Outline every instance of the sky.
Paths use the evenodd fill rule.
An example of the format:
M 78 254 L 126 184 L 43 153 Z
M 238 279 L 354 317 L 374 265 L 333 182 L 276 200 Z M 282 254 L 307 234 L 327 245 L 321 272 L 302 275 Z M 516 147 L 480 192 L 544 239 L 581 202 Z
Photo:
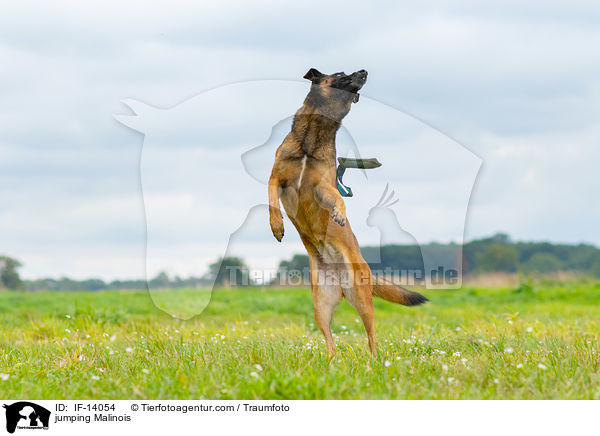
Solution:
M 429 191 L 446 181 L 442 168 L 421 172 L 399 166 L 405 176 L 393 180 L 400 201 L 396 211 L 420 242 L 483 238 L 501 230 L 516 239 L 600 244 L 598 178 L 600 126 L 600 7 L 595 1 L 305 2 L 153 2 L 151 8 L 143 2 L 1 2 L 0 12 L 0 253 L 20 259 L 23 277 L 138 278 L 164 268 L 182 274 L 202 272 L 212 255 L 207 236 L 224 231 L 222 218 L 230 215 L 220 205 L 189 210 L 185 225 L 192 229 L 191 216 L 199 216 L 203 232 L 193 233 L 194 243 L 185 245 L 172 229 L 176 221 L 158 219 L 187 200 L 199 207 L 189 179 L 174 183 L 149 215 L 142 194 L 146 162 L 181 162 L 214 144 L 214 161 L 201 173 L 209 180 L 222 180 L 229 162 L 272 138 L 272 148 L 309 86 L 301 77 L 312 66 L 324 72 L 369 70 L 369 79 L 348 119 L 347 143 L 357 138 L 362 155 L 390 156 L 384 165 L 410 148 L 431 135 L 433 148 L 449 141 L 481 160 L 481 166 L 473 179 L 463 236 L 455 233 L 452 197 L 443 202 Z M 195 121 L 211 94 L 252 80 L 265 85 L 269 96 L 281 96 L 277 113 L 265 112 L 261 98 L 241 112 L 233 109 L 203 137 L 213 141 L 195 149 Z M 257 217 L 255 231 L 240 244 L 240 253 L 253 268 L 276 267 L 277 260 L 303 250 L 288 223 L 285 243 L 277 245 Z M 121 101 L 142 102 L 167 114 L 179 113 L 174 124 L 160 134 L 136 131 L 123 125 L 114 115 L 132 115 L 132 108 Z M 369 193 L 358 195 L 348 216 L 366 214 L 381 188 L 352 175 L 352 187 Z M 157 255 L 146 265 L 147 239 L 180 252 L 173 267 Z M 355 232 L 362 244 L 377 243 L 377 235 L 356 219 Z M 453 160 L 453 181 L 471 179 L 472 165 L 464 172 Z M 383 109 L 397 112 L 385 126 L 378 124 Z M 269 169 L 270 147 L 257 161 L 257 166 Z M 227 113 L 229 101 L 217 99 L 215 113 Z M 257 136 L 234 136 L 251 125 Z M 257 181 L 252 189 L 259 195 L 263 186 Z M 394 131 L 403 147 L 391 142 Z M 146 154 L 150 150 L 162 150 L 163 154 Z

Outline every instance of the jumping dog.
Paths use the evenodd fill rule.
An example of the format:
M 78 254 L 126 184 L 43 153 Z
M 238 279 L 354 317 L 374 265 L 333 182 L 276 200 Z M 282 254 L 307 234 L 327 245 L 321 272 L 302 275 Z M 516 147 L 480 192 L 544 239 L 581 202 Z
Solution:
M 295 114 L 291 131 L 278 148 L 268 186 L 270 225 L 273 234 L 278 241 L 282 240 L 284 232 L 280 201 L 299 234 L 310 258 L 310 276 L 316 322 L 325 338 L 328 353 L 333 356 L 336 350 L 331 331 L 331 321 L 334 310 L 343 297 L 357 310 L 365 327 L 371 352 L 376 355 L 377 347 L 374 326 L 373 296 L 404 305 L 418 305 L 427 301 L 426 297 L 375 277 L 361 254 L 357 240 L 346 217 L 346 208 L 342 197 L 336 187 L 336 134 L 341 125 L 342 119 L 349 113 L 352 102 L 358 102 L 360 90 L 367 81 L 367 71 L 361 70 L 348 75 L 341 73 L 326 75 L 311 67 L 304 77 L 312 82 L 310 90 L 302 106 Z

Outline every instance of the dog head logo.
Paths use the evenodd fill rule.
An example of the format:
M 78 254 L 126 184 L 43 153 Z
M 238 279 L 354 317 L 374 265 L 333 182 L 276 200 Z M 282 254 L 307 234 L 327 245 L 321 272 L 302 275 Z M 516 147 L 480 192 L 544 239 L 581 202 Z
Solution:
M 131 99 L 121 100 L 133 113 L 114 116 L 118 121 L 144 135 L 140 162 L 141 184 L 146 215 L 146 272 L 151 277 L 162 269 L 174 275 L 201 276 L 215 258 L 242 257 L 259 269 L 276 264 L 277 260 L 305 251 L 296 232 L 286 232 L 284 244 L 276 246 L 268 224 L 267 184 L 276 149 L 290 132 L 294 114 L 306 99 L 314 99 L 316 111 L 335 122 L 344 121 L 335 138 L 337 156 L 353 158 L 375 157 L 384 165 L 374 170 L 354 169 L 346 172 L 343 182 L 354 189 L 354 196 L 346 200 L 347 216 L 362 245 L 379 246 L 382 242 L 396 244 L 396 234 L 377 224 L 374 216 L 368 221 L 369 212 L 387 185 L 395 191 L 398 203 L 385 205 L 390 211 L 393 206 L 398 227 L 415 239 L 421 248 L 427 287 L 437 287 L 427 272 L 452 269 L 460 274 L 461 264 L 455 255 L 442 259 L 426 247 L 430 241 L 455 241 L 459 251 L 463 240 L 467 210 L 471 194 L 482 160 L 452 139 L 412 116 L 364 95 L 367 73 L 363 70 L 350 74 L 338 73 L 327 75 L 311 68 L 303 77 L 311 82 L 309 89 L 305 81 L 264 80 L 231 84 L 205 91 L 171 108 L 159 108 Z M 159 286 L 148 282 L 150 294 L 156 306 L 176 317 L 186 319 L 201 313 L 210 300 L 210 292 L 199 292 L 195 307 L 179 307 L 174 299 L 161 298 Z M 381 256 L 377 248 L 364 257 L 370 263 L 379 262 Z M 459 287 L 461 281 L 456 281 L 440 287 Z
M 31 402 L 22 401 L 7 405 L 2 405 L 6 410 L 6 428 L 9 433 L 14 433 L 16 429 L 48 429 L 49 427 L 50 411 L 43 407 Z

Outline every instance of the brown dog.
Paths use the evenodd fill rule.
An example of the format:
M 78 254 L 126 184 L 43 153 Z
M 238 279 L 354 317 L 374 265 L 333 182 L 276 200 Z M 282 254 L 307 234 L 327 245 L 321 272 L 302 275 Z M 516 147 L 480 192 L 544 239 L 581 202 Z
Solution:
M 373 276 L 370 269 L 361 254 L 358 243 L 346 218 L 344 202 L 336 187 L 336 152 L 335 137 L 343 119 L 349 111 L 352 103 L 358 101 L 358 92 L 366 82 L 367 71 L 361 70 L 349 75 L 342 73 L 325 75 L 311 68 L 304 77 L 313 83 L 302 107 L 295 114 L 291 131 L 278 148 L 268 187 L 270 224 L 274 237 L 280 242 L 284 233 L 282 216 L 279 204 L 280 199 L 287 214 L 297 230 L 310 257 L 311 283 L 316 321 L 325 338 L 328 352 L 332 356 L 336 350 L 330 326 L 334 310 L 343 295 L 360 315 L 365 326 L 371 351 L 375 354 L 377 349 L 374 327 L 372 295 L 403 305 L 418 305 L 428 300 L 422 295 L 396 286 Z

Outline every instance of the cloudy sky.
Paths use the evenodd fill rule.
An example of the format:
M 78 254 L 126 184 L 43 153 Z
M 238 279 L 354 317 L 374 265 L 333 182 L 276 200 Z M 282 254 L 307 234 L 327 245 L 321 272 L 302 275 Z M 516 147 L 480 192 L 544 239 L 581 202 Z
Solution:
M 291 105 L 301 96 L 302 76 L 311 66 L 325 72 L 369 70 L 369 79 L 362 94 L 366 98 L 354 107 L 349 124 L 377 120 L 373 114 L 385 106 L 401 112 L 406 128 L 422 126 L 424 136 L 436 132 L 463 146 L 483 162 L 471 198 L 464 235 L 467 240 L 503 231 L 518 239 L 600 244 L 598 167 L 600 130 L 600 6 L 594 1 L 328 2 L 252 2 L 154 3 L 152 9 L 142 2 L 2 2 L 0 8 L 0 252 L 22 260 L 24 276 L 130 278 L 145 276 L 146 220 L 140 175 L 140 159 L 150 138 L 119 123 L 112 114 L 132 114 L 121 100 L 141 101 L 158 108 L 175 110 L 189 101 L 188 114 L 200 109 L 206 91 L 232 84 L 266 80 L 287 83 L 299 91 L 285 91 Z M 421 195 L 409 220 L 425 223 L 417 231 L 419 242 L 457 240 L 456 234 L 439 213 L 440 199 Z M 277 259 L 300 249 L 290 227 L 288 244 L 277 244 L 260 232 L 245 242 L 248 263 L 256 267 L 275 266 Z M 428 178 L 413 176 L 397 187 L 400 198 L 410 202 L 410 194 L 445 180 L 430 170 Z M 237 156 L 267 141 L 272 127 L 285 118 L 283 107 L 255 143 L 239 137 L 239 146 L 221 151 Z M 187 139 L 186 154 L 193 148 L 193 117 L 155 141 L 166 150 L 169 135 Z M 223 153 L 203 175 L 218 181 L 224 172 Z M 178 209 L 183 195 L 169 194 L 159 205 Z M 370 151 L 365 135 L 360 146 L 363 155 L 386 152 L 375 143 Z M 221 231 L 219 219 L 206 219 L 204 230 L 209 234 Z M 374 238 L 358 222 L 355 229 L 359 240 L 372 243 Z M 201 271 L 209 254 L 197 255 L 192 271 Z M 233 143 L 239 116 L 234 110 L 228 141 Z M 194 246 L 181 246 L 184 259 L 194 257 Z M 203 207 L 207 218 L 225 212 Z M 423 220 L 429 210 L 436 211 L 435 220 Z M 172 158 L 182 146 L 174 139 Z M 245 119 L 263 119 L 249 110 Z M 150 266 L 149 274 L 161 268 L 159 263 Z M 211 133 L 216 149 L 221 142 Z M 453 214 L 451 200 L 444 207 Z

